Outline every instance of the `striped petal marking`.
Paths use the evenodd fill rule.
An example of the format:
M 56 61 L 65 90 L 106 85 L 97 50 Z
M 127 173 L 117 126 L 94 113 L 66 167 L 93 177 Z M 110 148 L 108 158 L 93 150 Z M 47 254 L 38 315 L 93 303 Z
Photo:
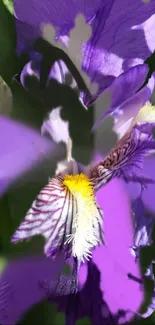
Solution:
M 124 135 L 118 142 L 114 148 L 113 148 L 105 159 L 92 168 L 90 170 L 88 175 L 96 191 L 97 190 L 108 182 L 115 177 L 121 177 L 127 182 L 131 181 L 141 183 L 154 183 L 154 180 L 152 180 L 147 176 L 139 174 L 143 168 L 143 164 L 145 156 L 149 155 L 153 149 L 155 151 L 155 142 L 149 134 L 145 134 L 141 132 L 138 129 L 134 128 Z
M 88 174 L 91 181 L 96 191 L 97 190 L 108 182 L 115 177 L 122 177 L 127 182 L 131 181 L 140 183 L 142 186 L 150 183 L 154 183 L 154 180 L 151 180 L 148 176 L 140 175 L 140 171 L 143 167 L 144 157 L 149 154 L 153 150 L 155 150 L 155 142 L 152 138 L 152 127 L 151 123 L 155 123 L 155 106 L 153 106 L 149 103 L 145 104 L 138 113 L 133 119 L 129 128 L 121 139 L 117 143 L 115 147 L 111 150 L 105 159 L 95 166 L 90 168 Z M 151 128 L 148 128 L 150 124 Z
M 44 252 L 49 257 L 54 257 L 57 252 L 64 251 L 67 258 L 71 255 L 78 258 L 81 263 L 86 259 L 91 258 L 91 249 L 103 242 L 102 223 L 102 214 L 96 203 L 93 187 L 88 177 L 83 174 L 78 174 L 76 175 L 57 176 L 51 179 L 48 185 L 44 187 L 36 198 L 26 215 L 26 217 L 12 237 L 12 242 L 17 242 L 25 240 L 29 240 L 32 236 L 42 234 L 45 238 L 45 243 Z

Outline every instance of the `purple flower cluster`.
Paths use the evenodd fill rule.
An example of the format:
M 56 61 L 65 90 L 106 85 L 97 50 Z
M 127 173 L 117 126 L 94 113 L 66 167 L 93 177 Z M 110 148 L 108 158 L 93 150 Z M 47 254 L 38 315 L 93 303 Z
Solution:
M 103 120 L 111 116 L 113 120 L 113 130 L 117 135 L 118 141 L 108 154 L 102 157 L 94 149 L 94 156 L 88 168 L 75 162 L 69 145 L 67 159 L 59 164 L 55 175 L 37 196 L 26 216 L 12 237 L 12 242 L 30 240 L 32 236 L 40 234 L 45 237 L 45 256 L 38 256 L 31 258 L 24 257 L 10 262 L 2 274 L 0 281 L 0 323 L 4 325 L 14 325 L 30 307 L 44 298 L 57 303 L 58 309 L 64 313 L 67 325 L 74 325 L 79 318 L 89 317 L 93 325 L 118 324 L 137 318 L 150 316 L 154 309 L 155 300 L 153 294 L 151 305 L 147 306 L 146 312 L 141 313 L 140 308 L 144 301 L 144 280 L 148 277 L 154 281 L 152 262 L 144 273 L 140 268 L 140 248 L 152 246 L 153 217 L 148 216 L 148 209 L 153 213 L 155 209 L 153 192 L 155 184 L 154 157 L 155 144 L 152 131 L 155 125 L 155 109 L 151 104 L 151 97 L 154 87 L 154 73 L 150 77 L 148 65 L 143 62 L 155 51 L 153 33 L 155 22 L 155 0 L 145 3 L 141 1 L 128 0 L 124 4 L 119 0 L 92 0 L 87 3 L 83 0 L 73 1 L 33 0 L 29 3 L 25 0 L 14 0 L 14 11 L 17 35 L 17 55 L 27 53 L 28 59 L 20 74 L 20 82 L 28 91 L 27 78 L 35 78 L 40 86 L 39 98 L 41 98 L 42 86 L 46 87 L 53 78 L 58 84 L 65 84 L 67 74 L 73 74 L 71 88 L 79 87 L 79 99 L 84 109 L 88 109 L 91 104 L 104 100 L 105 96 L 109 96 L 110 100 L 108 108 L 94 124 L 93 129 L 94 135 Z M 0 116 L 0 133 L 5 136 L 5 147 L 2 136 L 0 140 L 1 159 L 0 196 L 4 194 L 15 179 L 49 155 L 58 156 L 61 149 L 59 142 L 64 141 L 68 146 L 69 132 L 69 123 L 61 119 L 60 111 L 62 107 L 56 107 L 43 123 L 41 130 L 42 136 L 32 129 L 6 117 Z M 81 51 L 75 60 L 72 52 L 78 41 L 79 34 L 73 33 L 74 21 L 79 13 L 85 16 L 86 30 L 91 32 L 89 39 L 84 35 Z M 50 46 L 59 53 L 64 46 L 64 56 L 51 61 L 46 79 L 42 85 L 42 72 L 48 52 Z M 37 38 L 46 37 L 46 54 L 38 49 Z M 66 262 L 69 266 L 72 275 L 66 276 L 63 272 L 63 267 Z M 90 87 L 94 82 L 98 86 L 95 93 Z M 54 26 L 54 34 L 49 35 L 50 25 Z M 79 86 L 79 80 L 87 87 Z M 46 134 L 50 136 L 50 140 L 43 136 Z M 67 67 L 68 57 L 71 68 Z M 80 62 L 82 68 L 78 72 Z M 79 77 L 74 76 L 79 72 Z

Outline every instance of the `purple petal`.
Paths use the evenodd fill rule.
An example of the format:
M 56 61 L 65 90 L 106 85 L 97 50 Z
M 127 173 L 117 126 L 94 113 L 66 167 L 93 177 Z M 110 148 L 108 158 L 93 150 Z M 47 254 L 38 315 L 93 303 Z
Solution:
M 142 286 L 137 282 L 128 278 L 128 273 L 133 274 L 136 278 L 141 278 L 140 269 L 138 263 L 136 263 L 130 251 L 130 248 L 133 244 L 134 229 L 130 213 L 130 208 L 126 193 L 120 181 L 116 179 L 112 181 L 105 187 L 97 192 L 97 200 L 104 213 L 104 224 L 105 240 L 106 246 L 95 248 L 93 255 L 93 261 L 98 268 L 101 274 L 101 282 L 100 287 L 102 291 L 103 297 L 109 307 L 111 312 L 115 314 L 119 310 L 130 311 L 129 315 L 126 315 L 127 319 L 122 320 L 122 322 L 134 316 L 134 312 L 138 312 L 139 309 L 144 297 Z M 109 204 L 109 202 L 113 202 L 113 204 Z
M 128 121 L 131 117 L 132 119 L 150 98 L 152 94 L 154 87 L 154 76 L 150 77 L 148 84 L 136 93 L 136 91 L 141 87 L 139 87 L 132 92 L 130 92 L 130 87 L 132 91 L 132 85 L 136 86 L 131 82 L 138 82 L 139 77 L 138 72 L 143 72 L 145 65 L 140 65 L 140 66 L 130 69 L 129 72 L 125 73 L 119 77 L 115 79 L 112 85 L 105 91 L 110 93 L 111 99 L 110 107 L 93 126 L 94 131 L 98 126 L 104 119 L 110 115 L 114 116 L 115 126 L 114 128 L 116 132 L 126 121 Z M 124 88 L 121 83 L 124 79 Z M 130 79 L 133 74 L 133 81 Z M 122 92 L 121 94 L 120 87 L 122 87 Z M 112 88 L 114 83 L 115 85 L 113 90 Z M 129 97 L 128 94 L 128 87 L 129 89 Z M 117 93 L 117 88 L 118 90 L 118 96 Z M 136 78 L 134 78 L 136 73 Z
M 128 1 L 123 4 L 120 0 L 112 0 L 107 2 L 103 2 L 102 6 L 91 23 L 93 31 L 92 37 L 89 42 L 85 47 L 83 67 L 90 77 L 91 75 L 92 82 L 97 82 L 100 86 L 98 95 L 106 89 L 111 84 L 115 77 L 118 77 L 123 72 L 128 70 L 129 68 L 142 63 L 153 53 L 155 48 L 153 32 L 155 24 L 154 14 L 155 10 L 155 1 L 150 1 L 147 5 L 140 0 L 138 3 L 133 0 Z M 88 104 L 87 99 L 84 99 L 84 103 Z
M 81 291 L 76 296 L 70 295 L 67 297 L 62 297 L 54 298 L 51 291 L 51 297 L 47 297 L 58 303 L 59 310 L 65 312 L 66 319 L 66 323 L 72 325 L 79 319 L 82 317 L 90 317 L 92 324 L 103 324 L 104 322 L 108 324 L 117 324 L 120 319 L 120 310 L 122 313 L 121 322 L 131 319 L 139 309 L 144 297 L 142 284 L 136 281 L 129 279 L 128 274 L 129 273 L 133 274 L 135 278 L 141 279 L 140 269 L 130 251 L 130 248 L 133 244 L 133 238 L 134 232 L 132 220 L 130 216 L 130 206 L 125 192 L 119 180 L 114 180 L 101 191 L 97 192 L 97 199 L 104 212 L 105 225 L 104 226 L 106 245 L 94 250 L 93 257 L 93 262 L 89 263 L 86 272 L 86 265 L 82 265 L 80 269 L 80 282 L 82 277 L 83 286 Z M 98 156 L 94 159 L 99 160 Z M 109 202 L 113 202 L 112 206 Z
M 136 200 L 141 194 L 141 185 L 138 183 L 132 182 L 132 181 L 129 183 L 124 182 L 125 189 L 127 190 L 129 197 L 132 201 Z
M 0 131 L 1 135 L 0 140 L 0 150 L 1 154 L 0 165 L 0 195 L 2 195 L 9 185 L 20 175 L 25 172 L 37 163 L 43 161 L 48 155 L 52 153 L 56 154 L 56 145 L 52 142 L 43 137 L 36 131 L 27 126 L 20 124 L 20 123 L 5 117 L 0 116 Z
M 153 211 L 151 212 L 155 212 L 155 205 L 154 198 L 155 184 L 148 184 L 146 189 L 142 194 L 142 199 L 144 204 L 147 209 Z M 151 179 L 155 179 L 155 159 L 154 155 L 147 157 L 144 159 L 143 172 L 148 175 Z M 141 194 L 141 188 L 139 184 L 136 184 L 131 182 L 130 184 L 125 184 L 125 188 L 126 187 L 130 198 L 133 200 L 137 199 Z
M 78 1 L 78 4 L 75 4 L 74 1 L 70 1 L 68 7 L 68 3 L 61 0 L 56 2 L 51 0 L 47 0 L 43 3 L 42 1 L 33 0 L 29 3 L 25 0 L 20 1 L 16 0 L 14 2 L 14 9 L 16 18 L 17 42 L 17 51 L 19 55 L 23 50 L 32 50 L 32 44 L 34 40 L 39 36 L 40 32 L 40 25 L 43 23 L 49 23 L 53 24 L 57 28 L 59 28 L 59 32 L 65 35 L 73 27 L 75 19 L 78 13 L 83 13 L 88 20 L 93 17 L 97 10 L 103 2 L 100 0 L 92 0 L 87 3 L 83 0 Z
M 113 114 L 115 120 L 115 124 L 114 128 L 115 132 L 120 135 L 119 136 L 120 138 L 125 134 L 130 126 L 133 120 L 136 116 L 140 110 L 149 100 L 152 94 L 154 88 L 155 82 L 154 76 L 152 76 L 149 80 L 148 84 L 138 92 L 121 105 Z
M 147 208 L 153 212 L 155 212 L 155 201 L 154 197 L 155 185 L 151 184 L 149 185 L 148 185 L 147 189 L 143 192 L 142 197 L 144 203 L 146 207 Z M 144 170 L 151 178 L 155 178 L 155 158 L 153 154 L 152 156 L 145 159 L 144 166 Z
M 39 284 L 42 289 L 46 292 L 48 298 L 49 300 L 51 296 L 55 296 L 59 297 L 63 296 L 67 296 L 71 294 L 75 294 L 77 291 L 76 285 L 77 279 L 76 277 L 72 276 L 64 275 L 60 275 L 60 276 L 57 281 L 40 281 Z
M 25 240 L 29 240 L 33 236 L 41 234 L 45 237 L 45 245 L 44 250 L 45 254 L 49 257 L 55 257 L 58 252 L 63 250 L 69 256 L 71 253 L 71 244 L 66 243 L 66 238 L 72 234 L 74 225 L 73 222 L 74 215 L 73 211 L 76 211 L 77 208 L 75 199 L 68 189 L 63 187 L 63 178 L 59 177 L 55 177 L 50 180 L 49 184 L 44 187 L 40 192 L 34 201 L 31 207 L 28 211 L 24 219 L 12 237 L 12 242 L 14 243 L 19 242 Z
M 69 30 L 73 27 L 75 18 L 78 13 L 83 13 L 92 27 L 92 36 L 89 42 L 84 46 L 83 51 L 84 55 L 83 66 L 84 71 L 88 74 L 92 81 L 98 83 L 99 87 L 98 95 L 111 85 L 113 80 L 122 73 L 135 65 L 143 63 L 154 51 L 154 38 L 153 34 L 154 24 L 154 15 L 155 5 L 154 0 L 147 4 L 141 2 L 137 4 L 134 0 L 129 1 L 122 7 L 122 2 L 119 0 L 111 0 L 107 2 L 97 1 L 92 0 L 89 4 L 82 0 L 75 5 L 74 1 L 70 1 L 68 11 L 68 3 L 60 0 L 56 3 L 50 0 L 46 0 L 43 4 L 41 1 L 34 0 L 28 5 L 26 0 L 19 1 L 15 0 L 14 4 L 16 20 L 17 38 L 17 50 L 19 54 L 24 50 L 32 55 L 32 46 L 33 40 L 39 36 L 40 32 L 40 25 L 43 23 L 52 23 L 59 32 L 59 37 L 68 35 Z M 89 104 L 88 98 L 83 98 L 85 105 Z
M 126 133 L 124 136 L 109 153 L 106 158 L 99 163 L 94 166 L 90 167 L 88 172 L 96 190 L 108 183 L 112 178 L 117 177 L 124 179 L 127 183 L 129 182 L 140 183 L 143 190 L 147 184 L 154 184 L 155 180 L 150 177 L 146 175 L 146 176 L 140 173 L 143 168 L 144 160 L 145 156 L 149 155 L 155 148 L 155 142 L 149 134 L 145 134 L 141 132 L 134 127 L 130 132 Z
M 144 64 L 141 64 L 129 69 L 127 72 L 123 73 L 114 80 L 110 86 L 111 87 L 108 87 L 104 93 L 109 93 L 111 98 L 111 103 L 110 107 L 103 116 L 104 119 L 107 116 L 111 113 L 125 101 L 138 91 L 145 81 L 149 70 L 148 65 Z M 99 97 L 102 98 L 103 94 Z
M 4 325 L 13 325 L 17 324 L 24 313 L 33 305 L 41 301 L 45 296 L 45 292 L 39 289 L 39 280 L 51 280 L 56 281 L 60 271 L 61 271 L 63 264 L 63 258 L 61 257 L 57 258 L 54 262 L 47 258 L 42 256 L 34 256 L 28 258 L 24 257 L 24 258 L 18 260 L 10 261 L 4 272 L 1 277 L 0 282 L 0 323 Z
M 143 203 L 147 209 L 154 213 L 155 211 L 155 202 L 154 198 L 155 184 L 148 184 L 146 189 L 143 191 L 142 196 Z M 143 168 L 143 172 L 148 175 L 151 179 L 155 179 L 155 156 L 153 155 L 150 156 L 145 158 L 144 161 Z M 141 193 L 141 189 L 139 185 L 138 184 L 135 188 L 135 184 L 131 182 L 129 186 L 128 183 L 125 187 L 127 188 L 128 192 L 129 195 L 131 199 L 135 199 L 139 197 Z
M 134 317 L 139 310 L 144 297 L 141 274 L 138 262 L 136 262 L 134 257 L 131 253 L 130 247 L 134 244 L 134 234 L 133 221 L 131 217 L 129 203 L 124 189 L 118 180 L 113 180 L 110 184 L 97 194 L 98 201 L 104 211 L 106 243 L 105 247 L 95 249 L 93 255 L 93 261 L 95 265 L 91 262 L 87 268 L 87 276 L 84 281 L 83 288 L 76 296 L 76 298 L 72 295 L 67 298 L 63 297 L 55 299 L 51 295 L 50 299 L 57 302 L 60 311 L 65 312 L 67 324 L 74 324 L 76 320 L 82 317 L 90 317 L 92 324 L 100 324 L 104 323 L 111 324 L 123 323 Z M 153 308 L 152 304 L 147 311 L 147 315 Z M 100 160 L 101 157 L 96 156 L 95 160 Z M 113 201 L 113 205 L 109 205 L 109 201 Z M 140 213 L 142 207 L 137 206 Z M 141 220 L 137 218 L 137 223 Z M 149 225 L 148 232 L 151 227 Z M 141 317 L 148 317 L 146 315 Z M 79 270 L 81 271 L 84 266 Z M 98 267 L 100 272 L 98 272 Z
M 136 93 L 138 91 L 145 81 L 149 70 L 148 65 L 145 64 L 141 64 L 129 69 L 128 71 L 122 74 L 115 79 L 110 87 L 107 89 L 111 94 L 112 99 L 111 108 L 115 108 L 119 106 L 130 97 Z
M 153 132 L 153 128 L 155 128 L 155 123 L 147 123 L 149 122 L 144 123 L 146 122 L 142 123 L 144 122 L 140 123 L 135 126 L 137 130 L 138 129 L 141 133 L 145 133 L 149 135 L 150 136 L 152 136 Z
M 87 267 L 87 278 L 84 286 L 82 290 L 75 295 L 71 295 L 63 297 L 58 297 L 57 299 L 51 296 L 49 300 L 56 302 L 58 305 L 58 310 L 65 313 L 66 323 L 68 325 L 72 325 L 76 324 L 76 321 L 84 317 L 88 317 L 93 325 L 97 324 L 100 325 L 104 324 L 117 325 L 117 318 L 111 313 L 107 304 L 103 299 L 101 290 L 100 289 L 100 274 L 96 266 L 91 261 Z

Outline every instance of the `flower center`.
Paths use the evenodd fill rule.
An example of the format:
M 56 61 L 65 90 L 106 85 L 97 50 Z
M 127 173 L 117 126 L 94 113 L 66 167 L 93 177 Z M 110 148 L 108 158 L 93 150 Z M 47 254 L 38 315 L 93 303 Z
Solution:
M 66 242 L 70 243 L 73 239 L 73 256 L 77 257 L 82 263 L 86 258 L 88 260 L 91 256 L 91 249 L 101 243 L 100 233 L 99 229 L 102 222 L 102 218 L 99 210 L 97 206 L 95 197 L 94 193 L 94 189 L 89 179 L 86 175 L 82 174 L 75 175 L 66 175 L 64 178 L 63 184 L 68 188 L 76 200 L 77 202 L 77 211 L 74 217 L 74 233 L 70 234 Z
M 146 103 L 141 109 L 135 118 L 132 124 L 133 126 L 137 123 L 140 122 L 144 122 L 151 123 L 155 122 L 155 106 L 153 106 L 148 103 Z
M 84 200 L 89 201 L 95 201 L 93 186 L 92 186 L 90 181 L 88 177 L 84 174 L 78 174 L 76 175 L 66 175 L 64 178 L 63 184 L 67 186 L 67 187 L 76 198 L 79 197 L 83 197 Z

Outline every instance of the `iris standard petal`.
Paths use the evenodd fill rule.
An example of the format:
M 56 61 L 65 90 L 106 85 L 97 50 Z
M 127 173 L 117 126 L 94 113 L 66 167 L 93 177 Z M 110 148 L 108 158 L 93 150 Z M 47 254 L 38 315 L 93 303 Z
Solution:
M 92 36 L 89 42 L 84 45 L 83 50 L 84 58 L 82 64 L 83 70 L 87 73 L 91 80 L 99 85 L 97 96 L 101 94 L 112 82 L 112 81 L 122 73 L 132 67 L 142 63 L 154 52 L 154 38 L 152 32 L 155 21 L 154 16 L 155 4 L 154 0 L 146 4 L 141 1 L 139 4 L 132 0 L 122 6 L 122 2 L 118 0 L 103 1 L 99 0 L 95 1 L 92 0 L 89 4 L 85 5 L 85 0 L 82 0 L 77 4 L 71 0 L 69 11 L 67 3 L 63 3 L 59 0 L 56 4 L 49 0 L 45 0 L 44 4 L 35 0 L 28 4 L 26 0 L 19 1 L 15 0 L 14 5 L 16 19 L 17 39 L 17 52 L 20 53 L 23 51 L 28 52 L 31 56 L 33 49 L 33 41 L 41 34 L 39 26 L 43 23 L 52 23 L 56 29 L 59 29 L 58 37 L 66 36 L 74 24 L 74 20 L 78 13 L 84 14 L 87 21 L 92 27 Z M 86 106 L 97 97 L 88 98 L 84 95 L 83 101 Z
M 127 100 L 112 114 L 114 118 L 114 130 L 117 134 L 120 139 L 127 131 L 131 125 L 133 120 L 139 112 L 145 105 L 149 101 L 152 94 L 154 88 L 155 82 L 154 76 L 152 76 L 149 80 L 146 86 L 145 86 L 139 91 Z
M 147 64 L 141 64 L 129 69 L 128 71 L 123 73 L 116 78 L 114 80 L 111 85 L 107 88 L 103 94 L 104 95 L 100 95 L 100 100 L 106 93 L 110 95 L 111 100 L 110 104 L 110 108 L 106 111 L 102 117 L 103 119 L 113 112 L 118 107 L 125 101 L 138 91 L 145 81 L 148 73 L 149 69 Z
M 17 52 L 20 54 L 22 50 L 28 48 L 28 47 L 32 49 L 32 44 L 34 40 L 40 35 L 40 25 L 43 23 L 49 23 L 53 24 L 56 28 L 60 28 L 60 35 L 67 35 L 69 30 L 73 27 L 75 19 L 78 13 L 83 13 L 88 20 L 92 18 L 102 3 L 102 1 L 100 0 L 95 1 L 93 0 L 86 4 L 85 0 L 81 0 L 76 3 L 73 1 L 69 1 L 69 8 L 67 2 L 60 0 L 56 3 L 52 0 L 47 0 L 43 4 L 42 1 L 33 0 L 28 3 L 26 0 L 19 1 L 15 0 L 14 3 L 14 10 L 16 19 L 17 41 Z
M 93 127 L 93 132 L 103 120 L 111 114 L 114 118 L 114 124 L 115 122 L 114 128 L 116 132 L 123 124 L 131 118 L 135 116 L 138 112 L 150 98 L 152 94 L 154 87 L 154 75 L 150 78 L 146 86 L 139 90 L 141 83 L 141 87 L 144 82 L 148 71 L 146 65 L 140 65 L 138 66 L 128 70 L 130 71 L 123 74 L 116 78 L 112 84 L 104 93 L 109 93 L 110 99 L 110 107 L 103 114 L 95 123 Z M 136 84 L 140 85 L 136 88 Z M 127 91 L 129 87 L 129 92 Z M 116 93 L 118 89 L 118 94 Z M 101 98 L 102 94 L 100 97 Z
M 154 14 L 155 10 L 155 2 L 151 1 L 146 4 L 140 0 L 138 3 L 133 0 L 128 1 L 122 5 L 121 0 L 107 1 L 103 1 L 102 7 L 98 11 L 91 23 L 92 27 L 92 37 L 85 47 L 83 66 L 84 70 L 91 76 L 92 82 L 95 82 L 99 84 L 99 90 L 97 96 L 113 83 L 111 82 L 122 73 L 132 67 L 142 63 L 152 54 L 155 48 L 153 33 L 153 31 L 155 24 L 155 18 Z M 88 106 L 87 98 L 83 101 Z

